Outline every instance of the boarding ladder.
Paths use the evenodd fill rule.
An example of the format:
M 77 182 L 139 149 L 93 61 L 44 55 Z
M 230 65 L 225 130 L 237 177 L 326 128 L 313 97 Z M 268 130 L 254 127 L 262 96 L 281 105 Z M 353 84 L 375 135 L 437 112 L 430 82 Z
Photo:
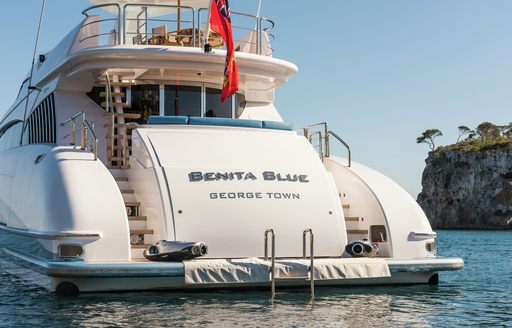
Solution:
M 309 234 L 309 246 L 310 253 L 309 255 L 310 263 L 308 267 L 308 276 L 287 278 L 279 278 L 276 274 L 275 238 L 275 233 L 273 229 L 267 229 L 264 234 L 264 260 L 268 262 L 269 258 L 268 246 L 269 244 L 269 234 L 270 236 L 271 251 L 270 254 L 270 268 L 269 272 L 271 284 L 271 294 L 273 299 L 276 294 L 276 281 L 295 280 L 299 279 L 309 281 L 311 297 L 313 298 L 315 293 L 314 258 L 314 237 L 312 229 L 305 229 L 303 232 L 303 259 L 306 259 L 307 243 L 307 235 Z

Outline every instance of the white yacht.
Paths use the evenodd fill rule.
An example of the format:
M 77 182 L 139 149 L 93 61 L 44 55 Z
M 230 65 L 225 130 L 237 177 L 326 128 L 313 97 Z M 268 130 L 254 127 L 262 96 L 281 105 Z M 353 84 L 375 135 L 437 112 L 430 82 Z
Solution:
M 436 237 L 425 215 L 414 199 L 391 179 L 352 160 L 349 146 L 324 123 L 295 130 L 283 120 L 274 105 L 274 93 L 299 71 L 295 64 L 274 57 L 272 20 L 247 13 L 231 12 L 239 76 L 239 91 L 224 103 L 220 102 L 226 51 L 218 34 L 206 32 L 209 0 L 91 0 L 92 6 L 83 11 L 84 18 L 53 50 L 38 56 L 31 73 L 22 84 L 17 99 L 0 122 L 0 262 L 2 269 L 56 293 L 71 294 L 80 292 L 230 288 L 275 288 L 329 286 L 416 284 L 438 283 L 438 272 L 463 268 L 463 260 L 436 256 Z M 333 156 L 335 149 L 344 150 L 346 157 Z M 205 43 L 212 48 L 205 52 Z

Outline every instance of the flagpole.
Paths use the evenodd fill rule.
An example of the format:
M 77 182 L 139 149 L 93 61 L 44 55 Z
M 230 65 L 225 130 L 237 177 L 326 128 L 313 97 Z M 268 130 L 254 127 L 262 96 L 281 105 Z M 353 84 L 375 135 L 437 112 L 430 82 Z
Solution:
M 177 26 L 178 34 L 180 33 L 181 17 L 181 0 L 178 0 L 177 3 L 178 7 L 177 12 Z
M 215 0 L 211 0 L 209 1 L 208 14 L 207 16 L 205 34 L 203 40 L 203 48 L 205 52 L 210 52 L 211 50 L 207 51 L 206 46 L 208 43 L 210 31 L 210 25 L 211 11 L 212 5 Z

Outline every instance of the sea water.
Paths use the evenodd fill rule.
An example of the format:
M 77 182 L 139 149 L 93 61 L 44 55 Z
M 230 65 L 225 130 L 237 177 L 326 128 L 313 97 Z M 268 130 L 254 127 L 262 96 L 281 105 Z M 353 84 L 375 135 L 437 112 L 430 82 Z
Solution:
M 248 292 L 142 293 L 86 294 L 75 297 L 59 297 L 38 288 L 25 285 L 18 279 L 5 273 L 0 273 L 0 327 L 188 327 L 201 326 L 224 327 L 236 326 L 241 327 L 341 327 L 345 326 L 360 327 L 440 327 L 473 326 L 512 327 L 512 231 L 495 232 L 487 231 L 438 231 L 438 241 L 439 255 L 463 257 L 466 267 L 460 271 L 441 273 L 439 286 L 429 286 L 350 288 L 317 288 L 315 300 L 311 300 L 307 289 L 279 291 L 275 299 L 270 301 L 270 291 Z

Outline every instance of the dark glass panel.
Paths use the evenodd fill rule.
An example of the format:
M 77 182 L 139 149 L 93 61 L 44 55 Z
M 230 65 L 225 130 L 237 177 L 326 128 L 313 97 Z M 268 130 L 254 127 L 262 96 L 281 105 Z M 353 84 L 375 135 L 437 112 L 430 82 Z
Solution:
M 201 117 L 201 88 L 193 86 L 183 86 L 167 85 L 165 88 L 165 116 L 188 116 Z
M 209 117 L 232 118 L 232 98 L 227 99 L 223 104 L 220 100 L 221 98 L 221 89 L 206 88 L 206 103 L 205 116 Z

